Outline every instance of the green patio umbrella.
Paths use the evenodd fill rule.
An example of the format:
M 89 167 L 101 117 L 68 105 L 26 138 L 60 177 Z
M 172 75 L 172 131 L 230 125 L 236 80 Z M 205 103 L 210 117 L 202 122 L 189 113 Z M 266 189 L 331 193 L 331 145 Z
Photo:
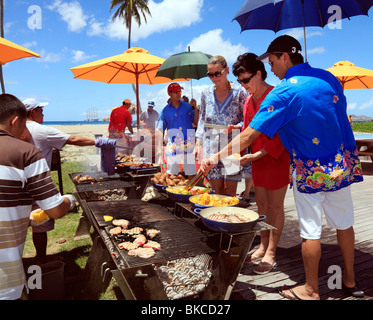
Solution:
M 188 51 L 183 53 L 175 54 L 171 56 L 164 61 L 160 67 L 157 72 L 156 77 L 163 77 L 171 79 L 178 79 L 182 78 L 191 79 L 198 79 L 206 77 L 207 69 L 207 64 L 212 55 L 206 54 L 202 52 L 198 51 L 191 51 L 188 47 Z

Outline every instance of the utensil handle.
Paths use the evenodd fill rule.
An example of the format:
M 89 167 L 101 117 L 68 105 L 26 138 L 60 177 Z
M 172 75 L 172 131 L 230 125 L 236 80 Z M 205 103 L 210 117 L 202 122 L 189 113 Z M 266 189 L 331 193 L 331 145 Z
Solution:
M 195 212 L 198 216 L 199 215 L 202 209 L 200 208 L 195 208 L 194 210 L 194 214 Z

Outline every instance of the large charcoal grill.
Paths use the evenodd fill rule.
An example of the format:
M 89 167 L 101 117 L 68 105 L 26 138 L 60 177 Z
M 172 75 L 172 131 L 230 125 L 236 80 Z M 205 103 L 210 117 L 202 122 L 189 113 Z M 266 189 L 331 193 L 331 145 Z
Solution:
M 168 299 L 229 299 L 232 290 L 247 253 L 257 232 L 271 227 L 260 222 L 253 232 L 238 234 L 229 234 L 215 233 L 205 228 L 197 216 L 192 212 L 190 205 L 175 203 L 165 200 L 162 205 L 147 203 L 138 200 L 130 199 L 123 201 L 98 201 L 92 194 L 85 192 L 78 192 L 76 196 L 92 224 L 97 235 L 87 265 L 87 271 L 92 273 L 91 280 L 89 285 L 95 287 L 99 282 L 101 290 L 107 274 L 113 275 L 120 288 L 127 299 L 151 300 Z M 161 244 L 161 251 L 157 251 L 154 257 L 146 259 L 129 256 L 125 250 L 120 250 L 118 244 L 109 233 L 112 223 L 104 221 L 103 215 L 111 215 L 116 219 L 123 218 L 129 220 L 133 226 L 158 229 L 162 231 L 158 239 L 153 239 Z M 170 267 L 176 261 L 187 259 L 202 259 L 205 263 L 205 272 L 209 272 L 209 276 L 200 283 L 192 283 L 201 291 L 188 290 L 188 285 L 172 280 L 170 284 L 164 277 L 164 270 Z

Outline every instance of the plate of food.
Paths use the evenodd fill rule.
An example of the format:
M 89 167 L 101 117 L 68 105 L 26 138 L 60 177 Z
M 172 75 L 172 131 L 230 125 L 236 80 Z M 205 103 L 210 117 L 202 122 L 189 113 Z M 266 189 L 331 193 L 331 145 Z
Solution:
M 238 153 L 235 153 L 231 155 L 223 159 L 223 160 L 234 161 L 239 161 L 241 157 L 242 156 Z

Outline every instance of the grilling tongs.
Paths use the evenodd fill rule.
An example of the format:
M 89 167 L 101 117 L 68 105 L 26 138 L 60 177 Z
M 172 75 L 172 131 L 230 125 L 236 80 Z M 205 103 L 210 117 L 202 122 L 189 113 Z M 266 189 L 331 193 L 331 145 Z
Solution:
M 190 190 L 199 182 L 202 177 L 203 177 L 204 173 L 202 171 L 194 177 L 192 179 L 184 188 L 184 189 L 189 191 Z

